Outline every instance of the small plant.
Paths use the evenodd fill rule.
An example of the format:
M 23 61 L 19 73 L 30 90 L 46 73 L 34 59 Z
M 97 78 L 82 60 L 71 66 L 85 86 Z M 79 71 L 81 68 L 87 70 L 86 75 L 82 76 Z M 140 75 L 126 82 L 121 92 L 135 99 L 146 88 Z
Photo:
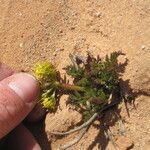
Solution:
M 106 55 L 106 58 L 102 60 L 102 59 L 98 57 L 97 59 L 92 56 L 88 53 L 86 64 L 83 63 L 79 65 L 77 65 L 78 67 L 77 68 L 73 65 L 68 66 L 65 68 L 68 75 L 72 76 L 73 79 L 74 77 L 74 85 L 79 86 L 86 90 L 82 91 L 75 91 L 70 95 L 70 99 L 71 103 L 72 104 L 79 108 L 83 110 L 82 112 L 84 112 L 84 117 L 85 121 L 89 119 L 93 114 L 101 110 L 109 101 L 108 101 L 110 96 L 115 92 L 120 92 L 118 91 L 119 87 L 119 76 L 117 66 L 118 68 L 118 62 L 117 60 L 118 56 L 122 53 L 118 52 L 113 52 L 110 56 Z
M 54 108 L 56 104 L 57 96 L 58 93 L 63 90 L 74 91 L 84 91 L 84 88 L 79 86 L 72 85 L 61 82 L 61 80 L 59 76 L 59 72 L 57 71 L 56 70 L 54 66 L 49 62 L 44 62 L 37 64 L 34 69 L 34 75 L 39 82 L 40 83 L 41 91 L 41 95 L 40 102 L 42 105 L 46 110 L 50 110 Z
M 117 60 L 118 56 L 122 54 L 121 52 L 112 52 L 109 57 L 108 55 L 103 59 L 99 57 L 95 58 L 88 52 L 86 62 L 80 58 L 76 56 L 73 58 L 71 54 L 71 59 L 73 63 L 65 68 L 67 74 L 73 78 L 73 85 L 67 84 L 68 83 L 63 83 L 61 77 L 60 79 L 59 73 L 51 63 L 47 62 L 41 63 L 36 66 L 34 70 L 35 77 L 38 79 L 41 86 L 41 90 L 42 92 L 40 101 L 43 107 L 47 109 L 54 109 L 57 103 L 57 99 L 59 92 L 69 92 L 69 100 L 70 104 L 75 106 L 77 110 L 83 113 L 84 124 L 71 130 L 67 132 L 62 133 L 58 132 L 53 132 L 53 134 L 58 135 L 65 135 L 81 130 L 79 137 L 63 146 L 60 147 L 61 150 L 67 149 L 69 147 L 73 145 L 79 141 L 88 129 L 92 123 L 99 115 L 101 113 L 107 109 L 119 103 L 120 93 L 120 89 L 119 82 L 120 74 L 119 69 L 120 65 Z

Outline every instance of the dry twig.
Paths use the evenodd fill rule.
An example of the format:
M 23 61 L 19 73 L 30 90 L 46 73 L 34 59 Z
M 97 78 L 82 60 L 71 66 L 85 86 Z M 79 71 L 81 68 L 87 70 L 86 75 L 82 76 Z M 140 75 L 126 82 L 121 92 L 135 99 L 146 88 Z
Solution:
M 96 118 L 98 115 L 98 113 L 95 113 L 89 120 L 80 126 L 73 129 L 69 131 L 61 133 L 62 132 L 51 132 L 52 134 L 59 135 L 65 135 L 73 133 L 82 129 L 86 127 L 89 127 Z
M 83 128 L 82 129 L 79 134 L 79 135 L 76 136 L 75 139 L 74 139 L 66 144 L 61 146 L 60 146 L 59 150 L 65 150 L 70 147 L 79 142 L 82 137 L 83 137 L 86 132 L 88 128 L 88 126 Z

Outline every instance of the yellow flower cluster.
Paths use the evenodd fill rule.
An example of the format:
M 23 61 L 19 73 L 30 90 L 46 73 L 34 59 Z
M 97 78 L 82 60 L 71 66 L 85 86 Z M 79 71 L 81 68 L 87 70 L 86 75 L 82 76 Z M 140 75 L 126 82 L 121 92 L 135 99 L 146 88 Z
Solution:
M 48 90 L 42 94 L 41 99 L 41 103 L 43 107 L 43 108 L 48 109 L 53 109 L 56 104 L 55 93 L 54 91 L 52 95 L 51 92 L 51 90 Z
M 56 79 L 56 71 L 54 67 L 51 63 L 47 62 L 44 62 L 37 64 L 34 70 L 34 74 L 36 78 L 40 81 L 43 81 L 48 80 L 52 81 Z
M 51 63 L 46 61 L 47 62 L 44 62 L 37 64 L 34 70 L 34 75 L 39 82 L 41 87 L 41 93 L 42 91 L 40 102 L 42 104 L 43 108 L 48 109 L 53 109 L 56 104 L 55 93 L 55 88 L 54 84 L 57 80 L 57 73 L 54 67 Z

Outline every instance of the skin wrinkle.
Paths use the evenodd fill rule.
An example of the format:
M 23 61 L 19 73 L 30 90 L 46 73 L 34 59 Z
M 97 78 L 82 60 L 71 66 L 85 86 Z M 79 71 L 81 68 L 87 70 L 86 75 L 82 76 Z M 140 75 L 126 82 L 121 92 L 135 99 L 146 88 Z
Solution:
M 10 129 L 15 126 L 15 121 L 14 123 L 12 119 L 16 118 L 14 116 L 16 115 L 12 115 L 11 111 L 9 110 L 5 104 L 0 104 L 0 106 L 2 109 L 1 110 L 4 115 L 1 116 L 3 120 L 1 120 L 0 124 L 3 124 L 1 125 L 0 126 L 4 127 L 3 128 L 3 132 L 4 134 L 9 126 Z M 11 118 L 9 120 L 6 118 Z
M 15 72 L 6 65 L 0 62 L 0 81 L 1 81 L 7 77 L 12 75 L 12 74 Z M 9 114 L 9 112 L 6 108 L 6 105 L 5 105 L 1 103 L 0 104 L 0 111 L 4 113 L 3 114 L 8 114 L 8 116 L 12 114 Z M 2 120 L 5 120 L 4 115 L 1 115 L 0 118 L 0 123 L 4 121 Z M 5 129 L 4 128 L 8 128 L 4 126 L 3 127 L 3 130 L 0 130 L 0 135 L 3 135 Z M 9 124 L 11 122 L 8 121 L 5 123 Z M 4 99 L 2 102 L 5 101 Z M 1 95 L 2 93 L 3 92 L 0 93 Z M 0 113 L 1 114 L 3 113 Z
M 4 134 L 4 132 L 5 134 L 8 126 L 11 126 L 9 121 L 7 121 L 9 120 L 5 118 L 8 118 L 6 116 L 10 116 L 10 114 L 8 110 L 6 109 L 5 105 L 1 104 L 0 105 L 0 109 L 3 113 L 4 114 L 6 115 L 4 116 L 5 115 L 0 116 L 1 117 L 0 122 L 0 126 L 4 127 L 1 129 L 0 130 L 0 139 Z M 0 114 L 1 114 L 1 113 L 0 112 Z M 5 121 L 5 122 L 4 123 L 4 121 Z M 6 125 L 7 123 L 7 126 Z M 2 131 L 2 129 L 3 129 L 3 130 Z

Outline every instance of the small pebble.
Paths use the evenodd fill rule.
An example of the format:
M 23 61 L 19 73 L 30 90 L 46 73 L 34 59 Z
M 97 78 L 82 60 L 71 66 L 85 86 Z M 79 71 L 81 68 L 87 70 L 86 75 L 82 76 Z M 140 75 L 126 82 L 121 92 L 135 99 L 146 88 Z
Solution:
M 99 17 L 103 14 L 101 12 L 97 12 L 95 15 L 97 17 Z
M 73 26 L 69 29 L 74 30 L 76 28 Z
M 57 56 L 57 53 L 55 52 L 53 52 L 53 56 Z
M 60 28 L 59 33 L 63 33 L 63 30 L 61 29 Z
M 134 146 L 134 145 L 133 141 L 129 138 L 124 136 L 120 136 L 120 138 L 119 136 L 116 142 L 116 143 L 119 148 L 119 150 L 127 150 L 132 147 Z
M 59 52 L 65 50 L 62 48 L 56 48 L 55 52 Z
M 141 48 L 143 50 L 145 50 L 146 46 L 144 45 L 142 45 Z
M 20 12 L 17 14 L 20 16 L 22 16 L 22 13 Z
M 23 43 L 21 43 L 18 45 L 22 48 L 23 47 Z

